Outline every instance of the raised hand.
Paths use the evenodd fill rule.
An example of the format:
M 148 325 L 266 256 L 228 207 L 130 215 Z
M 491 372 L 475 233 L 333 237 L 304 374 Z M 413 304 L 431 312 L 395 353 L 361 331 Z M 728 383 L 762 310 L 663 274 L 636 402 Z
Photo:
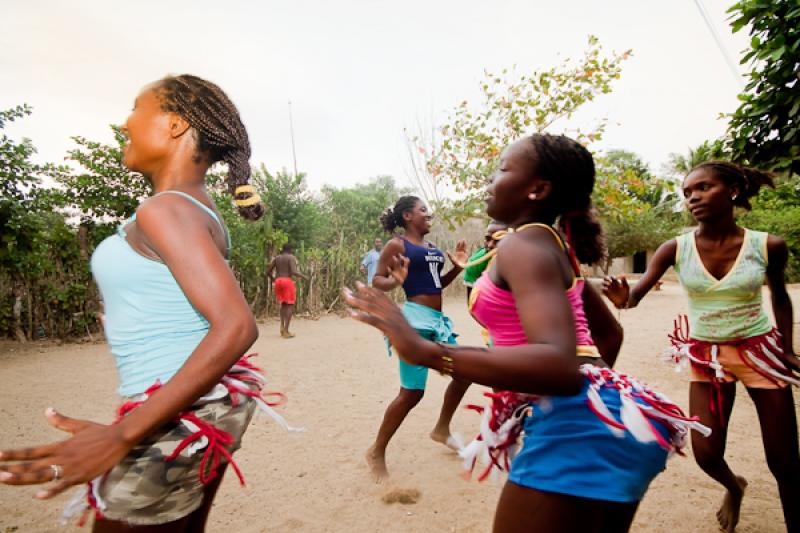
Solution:
M 462 239 L 457 242 L 455 252 L 447 252 L 448 257 L 453 264 L 461 268 L 464 268 L 464 265 L 468 262 L 469 258 L 466 248 L 466 241 Z
M 351 317 L 381 330 L 402 359 L 411 364 L 419 364 L 417 356 L 421 353 L 420 345 L 426 342 L 407 322 L 400 309 L 386 294 L 376 288 L 368 287 L 357 281 L 355 291 L 343 287 L 342 292 L 345 301 L 351 308 L 350 313 Z
M 617 277 L 611 276 L 607 276 L 603 279 L 602 288 L 604 294 L 616 307 L 621 309 L 627 307 L 630 294 L 630 289 L 627 280 L 624 275 Z
M 36 493 L 37 498 L 46 499 L 58 494 L 71 486 L 87 482 L 110 470 L 128 453 L 133 445 L 124 441 L 117 426 L 100 424 L 89 421 L 70 418 L 59 414 L 49 407 L 45 414 L 49 423 L 53 426 L 72 435 L 69 439 L 59 442 L 27 448 L 0 451 L 0 482 L 10 485 L 24 485 L 54 482 L 51 486 Z
M 391 260 L 388 266 L 388 273 L 401 285 L 404 283 L 408 275 L 408 271 L 410 262 L 409 258 L 401 254 L 396 254 Z

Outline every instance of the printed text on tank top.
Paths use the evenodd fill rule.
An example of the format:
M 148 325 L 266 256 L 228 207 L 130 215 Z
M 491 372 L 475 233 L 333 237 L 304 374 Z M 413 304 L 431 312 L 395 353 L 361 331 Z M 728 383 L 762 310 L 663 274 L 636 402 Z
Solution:
M 403 288 L 408 298 L 418 295 L 436 295 L 441 294 L 443 288 L 441 280 L 441 272 L 445 263 L 444 254 L 432 244 L 425 242 L 423 246 L 415 244 L 401 236 L 404 247 L 404 255 L 409 259 L 408 274 L 403 284 Z

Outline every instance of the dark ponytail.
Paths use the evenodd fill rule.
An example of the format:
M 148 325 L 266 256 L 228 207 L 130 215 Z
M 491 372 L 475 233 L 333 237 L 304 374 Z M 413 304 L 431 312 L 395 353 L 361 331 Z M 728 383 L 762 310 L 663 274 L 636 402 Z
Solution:
M 382 226 L 386 232 L 392 234 L 397 227 L 405 228 L 405 221 L 402 215 L 406 212 L 413 209 L 421 200 L 415 196 L 403 196 L 397 201 L 393 207 L 387 209 L 384 213 L 380 215 L 379 220 Z
M 255 189 L 248 184 L 251 173 L 250 160 L 251 151 L 248 134 L 242 122 L 237 109 L 228 97 L 217 85 L 196 76 L 186 74 L 178 76 L 168 76 L 159 82 L 157 89 L 164 111 L 176 113 L 187 121 L 196 134 L 197 151 L 207 157 L 211 163 L 222 161 L 228 165 L 228 175 L 226 181 L 229 193 L 233 196 L 240 215 L 254 221 L 264 215 L 264 207 Z
M 733 201 L 734 205 L 750 210 L 751 206 L 749 200 L 757 195 L 763 185 L 774 189 L 774 173 L 760 170 L 725 161 L 708 161 L 695 166 L 690 172 L 697 170 L 708 170 L 729 187 L 738 189 L 739 193 Z
M 591 153 L 577 141 L 563 135 L 535 134 L 530 138 L 535 154 L 535 174 L 553 184 L 553 206 L 559 218 L 558 226 L 565 236 L 573 254 L 581 264 L 596 264 L 607 256 L 603 229 L 596 216 L 591 199 L 595 178 L 595 167 Z
M 559 219 L 558 228 L 566 237 L 578 261 L 584 264 L 597 264 L 606 257 L 606 248 L 603 228 L 598 219 L 595 208 L 591 207 L 583 211 L 575 211 L 562 215 Z

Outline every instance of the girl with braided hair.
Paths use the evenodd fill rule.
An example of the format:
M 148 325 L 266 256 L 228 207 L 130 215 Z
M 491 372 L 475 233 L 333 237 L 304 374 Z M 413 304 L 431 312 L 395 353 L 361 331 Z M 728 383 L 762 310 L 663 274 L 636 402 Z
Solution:
M 578 261 L 592 263 L 604 256 L 601 227 L 594 218 L 590 199 L 596 172 L 591 154 L 577 142 L 564 136 L 537 134 L 509 145 L 502 155 L 486 197 L 488 215 L 509 225 L 491 256 L 494 260 L 473 286 L 471 314 L 491 332 L 492 347 L 459 347 L 427 341 L 412 328 L 394 303 L 376 289 L 360 285 L 356 291 L 343 291 L 353 317 L 383 331 L 406 363 L 428 367 L 463 381 L 480 383 L 504 392 L 486 393 L 496 401 L 486 410 L 481 432 L 485 446 L 481 454 L 491 464 L 505 469 L 510 461 L 510 473 L 497 506 L 494 525 L 495 532 L 557 531 L 562 532 L 626 532 L 650 481 L 664 468 L 668 453 L 684 446 L 687 428 L 697 424 L 684 416 L 676 405 L 631 377 L 611 370 L 622 342 L 622 330 L 597 292 L 579 276 Z M 521 451 L 514 455 L 521 423 L 526 434 Z
M 386 232 L 395 236 L 383 247 L 371 285 L 382 291 L 390 291 L 402 285 L 407 300 L 403 307 L 403 314 L 421 336 L 439 342 L 456 343 L 452 322 L 442 311 L 442 291 L 456 278 L 463 268 L 457 266 L 467 260 L 466 241 L 459 241 L 453 254 L 447 253 L 454 265 L 447 273 L 441 274 L 445 264 L 445 255 L 433 244 L 425 240 L 425 235 L 430 232 L 432 217 L 426 205 L 417 196 L 403 196 L 379 218 Z M 423 366 L 408 364 L 400 358 L 400 391 L 387 408 L 374 443 L 367 452 L 367 461 L 374 479 L 379 482 L 388 475 L 385 459 L 386 448 L 393 436 L 408 414 L 422 399 L 426 386 L 428 369 Z M 454 413 L 469 386 L 469 382 L 453 379 L 448 386 L 438 421 L 430 435 L 432 439 L 457 451 L 464 447 L 458 436 L 450 433 L 450 424 Z M 404 229 L 400 237 L 394 233 L 397 227 Z
M 259 197 L 248 183 L 250 148 L 247 133 L 233 104 L 216 85 L 193 75 L 170 76 L 145 87 L 135 100 L 134 107 L 122 130 L 128 139 L 124 149 L 124 165 L 149 179 L 156 193 L 141 204 L 134 215 L 95 249 L 90 265 L 105 302 L 105 330 L 120 377 L 119 394 L 124 398 L 115 423 L 109 425 L 70 418 L 48 408 L 48 423 L 72 435 L 63 442 L 0 452 L 0 481 L 14 486 L 55 482 L 35 495 L 41 499 L 51 498 L 71 486 L 83 483 L 88 503 L 96 510 L 94 532 L 139 531 L 202 531 L 215 494 L 228 463 L 240 474 L 230 455 L 237 449 L 256 406 L 269 409 L 260 394 L 264 379 L 243 354 L 259 336 L 255 321 L 228 263 L 230 241 L 222 219 L 206 189 L 205 176 L 210 166 L 219 160 L 228 164 L 228 187 L 242 215 L 255 220 L 264 212 Z M 71 511 L 81 508 L 80 499 L 75 499 Z
M 794 404 L 790 384 L 800 386 L 800 366 L 792 348 L 793 309 L 784 281 L 784 271 L 788 256 L 787 244 L 779 237 L 743 228 L 736 223 L 734 208 L 750 209 L 749 200 L 757 195 L 762 186 L 774 186 L 769 173 L 723 161 L 712 161 L 698 165 L 689 172 L 682 185 L 687 207 L 698 224 L 698 229 L 666 242 L 658 248 L 646 272 L 631 290 L 624 277 L 604 279 L 604 294 L 619 308 L 634 308 L 670 267 L 674 267 L 689 299 L 688 320 L 682 317 L 676 321 L 676 331 L 671 335 L 672 347 L 665 355 L 675 363 L 691 366 L 690 412 L 713 430 L 712 437 L 704 440 L 692 434 L 692 449 L 698 465 L 728 491 L 716 516 L 724 531 L 733 531 L 738 522 L 746 480 L 732 472 L 724 457 L 728 423 L 733 406 L 737 381 L 741 381 L 756 406 L 768 465 L 778 484 L 786 526 L 789 531 L 800 531 L 800 457 Z M 763 308 L 761 291 L 765 278 L 769 285 L 776 327 L 772 326 Z

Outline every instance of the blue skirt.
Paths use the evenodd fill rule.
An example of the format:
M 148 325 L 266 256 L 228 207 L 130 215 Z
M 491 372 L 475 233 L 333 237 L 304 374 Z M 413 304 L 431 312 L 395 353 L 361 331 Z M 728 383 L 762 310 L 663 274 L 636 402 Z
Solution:
M 524 443 L 522 449 L 512 462 L 509 480 L 519 485 L 539 490 L 599 500 L 619 502 L 636 502 L 642 499 L 651 481 L 665 469 L 668 451 L 656 442 L 641 443 L 627 430 L 621 438 L 613 434 L 601 419 L 590 410 L 587 401 L 588 378 L 584 380 L 583 390 L 575 396 L 561 397 L 546 397 L 533 404 L 531 416 L 526 419 Z M 619 391 L 602 386 L 598 392 L 614 418 L 619 420 L 621 404 Z M 669 431 L 666 425 L 657 421 L 650 422 L 665 439 L 669 440 Z

